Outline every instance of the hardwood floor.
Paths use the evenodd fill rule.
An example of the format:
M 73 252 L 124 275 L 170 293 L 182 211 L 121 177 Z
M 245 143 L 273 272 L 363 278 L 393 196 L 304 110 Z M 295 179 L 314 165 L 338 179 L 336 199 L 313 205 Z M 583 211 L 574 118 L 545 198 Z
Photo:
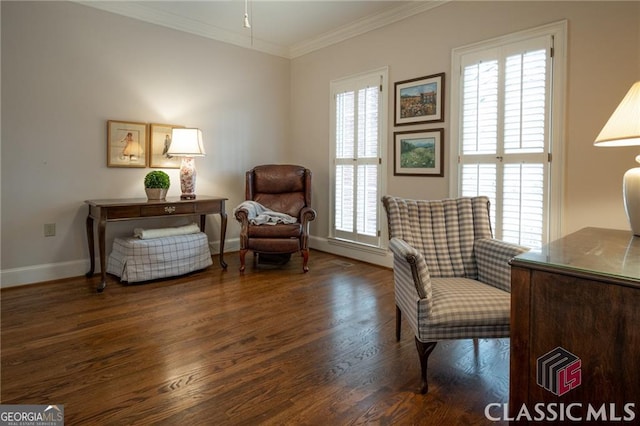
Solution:
M 242 424 L 343 425 L 347 424 L 468 425 L 496 424 L 484 418 L 485 405 L 508 401 L 509 339 L 482 339 L 476 347 L 471 340 L 440 342 L 430 358 L 428 395 L 419 395 L 419 363 L 412 333 L 405 321 L 401 343 L 396 342 L 392 270 L 314 251 L 310 255 L 310 273 L 301 274 L 301 259 L 295 255 L 285 268 L 248 265 L 244 276 L 238 272 L 238 253 L 227 254 L 228 270 L 222 272 L 216 260 L 209 269 L 175 279 L 124 286 L 111 277 L 103 294 L 94 292 L 100 277 L 78 278 L 1 290 L 1 403 L 6 404 L 64 404 L 66 425 L 183 424 Z

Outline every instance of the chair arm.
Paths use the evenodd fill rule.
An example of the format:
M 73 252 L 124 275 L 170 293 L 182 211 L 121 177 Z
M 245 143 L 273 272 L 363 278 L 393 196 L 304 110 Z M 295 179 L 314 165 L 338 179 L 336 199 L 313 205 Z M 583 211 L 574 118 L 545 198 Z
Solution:
M 238 207 L 233 211 L 233 215 L 240 224 L 241 228 L 239 237 L 240 241 L 240 249 L 248 249 L 248 237 L 249 215 L 249 211 L 242 207 Z
M 528 248 L 514 244 L 494 239 L 477 239 L 474 244 L 474 252 L 478 269 L 478 280 L 485 283 L 508 292 L 511 290 L 511 267 L 509 261 L 514 257 L 529 250 Z
M 304 228 L 307 223 L 312 221 L 315 220 L 316 216 L 316 212 L 313 208 L 309 207 L 303 207 L 300 212 L 299 215 L 299 219 Z
M 416 292 L 420 299 L 428 299 L 429 305 L 432 298 L 432 292 L 430 275 L 426 261 L 423 255 L 405 241 L 399 238 L 392 238 L 389 242 L 389 248 L 394 255 L 394 280 L 397 290 L 402 289 L 406 292 Z M 427 306 L 430 312 L 431 306 Z
M 309 223 L 316 218 L 316 212 L 313 208 L 309 207 L 303 207 L 300 212 L 298 220 L 300 221 L 302 230 L 301 241 L 301 246 L 302 250 L 308 250 L 309 232 Z
M 233 211 L 235 217 L 237 221 L 242 223 L 243 224 L 248 224 L 249 218 L 249 213 L 247 209 L 242 208 L 238 208 Z

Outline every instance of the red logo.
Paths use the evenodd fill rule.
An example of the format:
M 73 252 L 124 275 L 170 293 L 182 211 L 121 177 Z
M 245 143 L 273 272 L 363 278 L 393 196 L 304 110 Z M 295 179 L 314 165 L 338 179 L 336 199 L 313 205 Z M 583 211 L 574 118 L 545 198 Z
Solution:
M 558 396 L 562 395 L 577 387 L 581 384 L 581 362 L 580 358 L 560 347 L 558 347 L 553 350 L 538 358 L 537 361 L 537 384 Z

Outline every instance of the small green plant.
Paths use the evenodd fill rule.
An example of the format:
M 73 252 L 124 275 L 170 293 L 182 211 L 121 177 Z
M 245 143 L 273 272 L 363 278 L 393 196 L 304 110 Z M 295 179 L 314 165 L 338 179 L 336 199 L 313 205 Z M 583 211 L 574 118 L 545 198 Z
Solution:
M 145 188 L 153 188 L 168 189 L 170 185 L 170 178 L 168 174 L 159 170 L 155 170 L 150 172 L 145 176 L 144 181 Z

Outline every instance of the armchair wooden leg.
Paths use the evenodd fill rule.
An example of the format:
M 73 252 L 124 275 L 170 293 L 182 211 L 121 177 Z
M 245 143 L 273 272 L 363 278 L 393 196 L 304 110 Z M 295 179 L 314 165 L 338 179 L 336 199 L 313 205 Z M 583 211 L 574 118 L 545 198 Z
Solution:
M 309 257 L 309 251 L 308 249 L 304 249 L 302 250 L 303 262 L 303 272 L 305 273 L 309 271 L 309 269 L 307 265 Z
M 245 269 L 245 257 L 248 250 L 249 249 L 241 249 L 240 252 L 240 272 L 243 272 Z
M 396 304 L 396 340 L 400 342 L 401 335 L 401 331 L 402 313 L 399 307 Z
M 421 369 L 421 383 L 420 394 L 426 394 L 428 390 L 427 375 L 427 370 L 428 360 L 429 356 L 436 346 L 437 342 L 420 342 L 416 336 L 415 340 L 418 353 L 420 361 Z

